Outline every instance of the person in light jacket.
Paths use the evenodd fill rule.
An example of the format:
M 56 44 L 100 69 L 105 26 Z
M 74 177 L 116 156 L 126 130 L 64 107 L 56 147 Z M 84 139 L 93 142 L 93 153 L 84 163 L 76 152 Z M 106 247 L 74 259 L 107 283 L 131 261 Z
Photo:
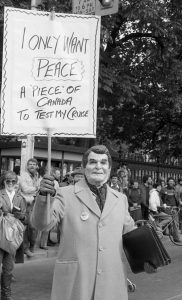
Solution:
M 54 179 L 46 174 L 40 184 L 40 190 L 35 203 L 31 218 L 33 225 L 41 230 L 45 228 L 50 229 L 59 223 L 61 230 L 60 244 L 54 272 L 51 300 L 127 300 L 128 298 L 126 278 L 124 272 L 122 258 L 123 247 L 122 244 L 122 235 L 127 232 L 132 231 L 135 227 L 134 222 L 128 211 L 128 205 L 126 196 L 110 188 L 106 183 L 109 177 L 112 163 L 110 154 L 108 150 L 105 146 L 100 145 L 89 148 L 83 156 L 82 162 L 84 170 L 84 178 L 75 184 L 65 187 L 59 189 L 55 197 L 51 198 L 50 221 L 47 220 L 47 205 L 46 196 L 49 192 L 53 197 L 55 193 L 53 181 Z
M 21 194 L 24 199 L 25 199 L 27 206 L 27 213 L 28 217 L 30 217 L 32 209 L 33 209 L 34 201 L 36 194 L 38 191 L 39 187 L 39 183 L 38 172 L 37 173 L 38 167 L 38 161 L 34 158 L 32 158 L 27 161 L 26 171 L 22 173 L 20 177 L 19 178 L 19 182 Z M 34 249 L 36 242 L 37 234 L 37 230 L 31 226 L 29 219 L 27 224 L 26 229 L 24 233 L 24 253 L 29 257 L 33 256 Z
M 16 187 L 18 182 L 17 174 L 11 171 L 7 171 L 2 178 L 3 180 L 3 189 L 0 190 L 0 217 L 7 215 L 8 213 L 13 214 L 15 218 L 19 219 L 23 224 L 27 223 L 26 207 L 26 203 L 24 199 L 19 192 Z M 12 300 L 11 293 L 11 289 L 12 273 L 14 268 L 15 256 L 13 253 L 9 253 L 1 248 L 1 240 L 0 243 L 0 268 L 2 264 L 1 281 L 1 300 Z M 19 256 L 22 255 L 22 251 L 19 251 L 19 255 L 18 260 L 22 262 L 23 258 Z M 16 208 L 16 211 L 13 209 Z
M 153 185 L 153 189 L 151 189 L 149 196 L 149 208 L 155 218 L 156 216 L 158 220 L 158 224 L 157 224 L 163 231 L 163 229 L 167 224 L 171 222 L 172 218 L 172 216 L 167 213 L 166 212 L 166 204 L 163 204 L 162 200 L 161 199 L 160 194 L 162 187 L 160 182 L 157 183 Z M 175 242 L 181 242 L 180 236 L 179 235 L 178 230 L 175 223 L 172 223 L 169 227 L 171 231 L 171 233 Z M 162 208 L 162 212 L 161 210 Z
M 154 216 L 157 216 L 159 221 L 157 225 L 162 229 L 171 221 L 171 216 L 170 216 L 163 211 L 159 211 L 159 208 L 162 207 L 165 209 L 165 205 L 164 207 L 162 201 L 160 197 L 160 192 L 162 187 L 160 182 L 154 184 L 152 189 L 150 190 L 149 197 L 149 207 L 150 213 L 151 211 Z

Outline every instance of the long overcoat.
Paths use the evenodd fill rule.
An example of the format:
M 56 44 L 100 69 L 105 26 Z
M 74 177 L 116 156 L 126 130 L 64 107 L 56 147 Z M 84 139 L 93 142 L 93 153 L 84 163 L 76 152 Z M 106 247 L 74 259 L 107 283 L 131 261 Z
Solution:
M 54 272 L 51 300 L 128 300 L 126 281 L 122 260 L 122 234 L 134 229 L 134 222 L 128 212 L 128 206 L 126 196 L 114 190 L 107 186 L 107 193 L 105 205 L 102 214 L 95 200 L 95 195 L 92 193 L 83 179 L 74 186 L 69 186 L 60 189 L 52 203 L 51 212 L 51 223 L 47 226 L 46 217 L 46 202 L 45 197 L 41 196 L 36 201 L 32 217 L 32 221 L 33 225 L 40 229 L 54 227 L 58 222 L 61 229 L 61 236 L 59 250 Z
M 13 205 L 20 208 L 21 209 L 21 213 L 24 214 L 25 219 L 23 223 L 25 225 L 27 222 L 26 207 L 26 203 L 20 192 L 16 192 L 13 198 Z M 12 212 L 10 200 L 7 194 L 5 189 L 1 189 L 3 190 L 0 190 L 0 207 L 3 211 L 4 212 L 10 213 Z M 17 250 L 15 258 L 15 262 L 18 263 L 23 263 L 24 261 L 24 257 L 23 244 L 23 242 Z

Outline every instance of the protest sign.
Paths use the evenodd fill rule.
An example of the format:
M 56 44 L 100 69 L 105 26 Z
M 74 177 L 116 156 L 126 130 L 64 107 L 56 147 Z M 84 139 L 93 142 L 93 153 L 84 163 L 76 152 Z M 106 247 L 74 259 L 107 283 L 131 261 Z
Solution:
M 8 135 L 47 135 L 47 130 L 49 127 L 52 136 L 77 137 L 96 137 L 96 122 L 97 100 L 99 53 L 100 31 L 100 17 L 96 16 L 85 16 L 66 14 L 55 14 L 54 20 L 51 20 L 49 13 L 40 11 L 27 10 L 23 10 L 10 7 L 6 7 L 4 17 L 4 31 L 2 89 L 1 114 L 1 134 Z

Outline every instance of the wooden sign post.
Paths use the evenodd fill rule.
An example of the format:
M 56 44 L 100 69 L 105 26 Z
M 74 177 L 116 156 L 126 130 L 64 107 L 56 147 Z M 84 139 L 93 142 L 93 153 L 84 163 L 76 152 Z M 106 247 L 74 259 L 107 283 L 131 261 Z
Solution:
M 48 165 L 47 163 L 48 171 L 49 176 L 51 173 L 51 133 L 50 129 L 47 129 L 48 143 Z M 49 224 L 50 221 L 50 194 L 47 194 L 47 218 Z

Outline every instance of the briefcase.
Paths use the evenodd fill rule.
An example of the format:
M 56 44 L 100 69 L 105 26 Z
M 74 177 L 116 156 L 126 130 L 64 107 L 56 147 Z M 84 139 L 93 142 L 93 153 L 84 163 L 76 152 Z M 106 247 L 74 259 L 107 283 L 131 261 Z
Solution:
M 130 266 L 133 273 L 137 273 L 144 272 L 144 266 L 145 262 L 149 263 L 155 268 L 161 267 L 169 264 L 171 261 L 170 257 L 152 225 L 148 224 L 137 228 L 123 235 L 123 247 L 125 254 Z

